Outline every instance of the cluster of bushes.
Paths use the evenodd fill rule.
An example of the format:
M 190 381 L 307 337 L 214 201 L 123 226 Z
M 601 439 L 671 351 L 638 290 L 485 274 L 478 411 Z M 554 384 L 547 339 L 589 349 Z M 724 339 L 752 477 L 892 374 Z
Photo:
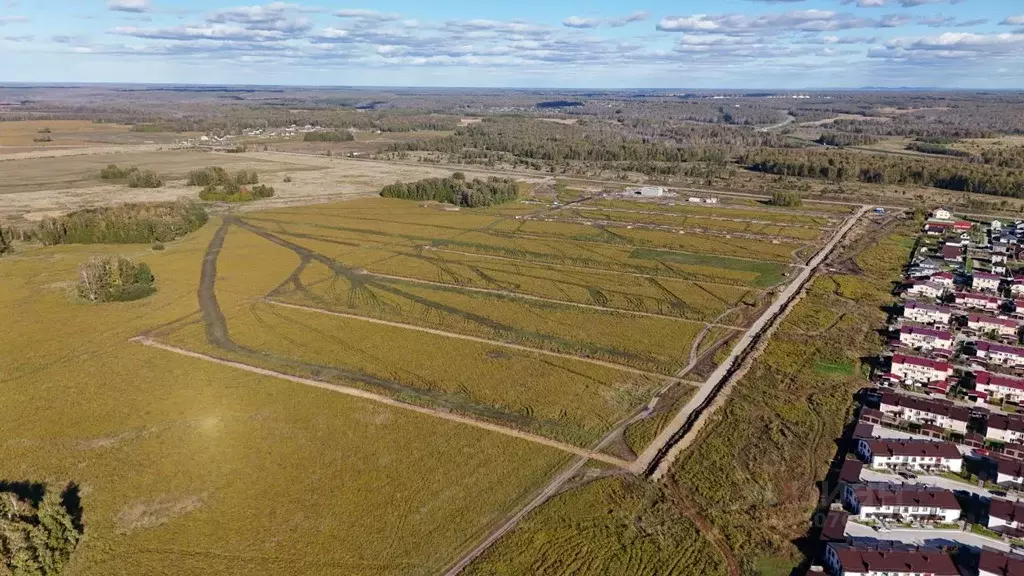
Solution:
M 109 164 L 108 166 L 100 170 L 100 178 L 106 180 L 126 180 L 129 187 L 134 188 L 160 188 L 164 183 L 162 177 L 153 171 L 149 170 L 141 170 L 135 166 L 122 168 L 115 164 Z
M 776 190 L 771 195 L 769 202 L 772 206 L 789 207 L 797 207 L 802 205 L 802 198 L 799 193 L 791 191 L 786 191 Z
M 477 207 L 510 202 L 518 197 L 518 185 L 514 179 L 492 177 L 486 180 L 475 179 L 470 181 L 460 171 L 447 178 L 430 178 L 410 183 L 397 183 L 383 187 L 379 195 L 383 197 L 422 200 L 432 200 L 467 207 Z
M 143 298 L 155 292 L 155 279 L 149 267 L 144 263 L 137 263 L 129 258 L 119 256 L 95 257 L 79 267 L 78 296 L 91 302 L 131 301 Z
M 241 170 L 233 176 L 220 166 L 212 166 L 201 169 L 190 171 L 187 176 L 187 180 L 186 184 L 189 186 L 218 186 L 230 184 L 245 185 L 257 184 L 259 180 L 257 172 L 253 170 Z
M 0 226 L 0 256 L 12 250 L 13 232 L 9 229 Z
M 258 184 L 259 180 L 257 172 L 250 170 L 241 170 L 233 175 L 217 165 L 189 172 L 186 183 L 191 186 L 203 186 L 200 196 L 201 200 L 210 201 L 233 202 L 244 202 L 273 196 L 275 192 L 272 187 Z
M 348 131 L 342 131 L 338 132 L 306 132 L 302 140 L 305 142 L 343 142 L 352 141 L 355 139 L 353 134 Z
M 30 485 L 31 491 L 29 497 L 17 491 L 19 485 L 0 484 L 0 574 L 8 574 L 16 576 L 57 576 L 62 572 L 82 536 L 82 528 L 77 523 L 65 501 L 77 500 L 77 496 L 69 496 L 76 490 L 71 486 L 63 492 L 48 489 L 41 485 Z M 39 497 L 37 487 L 43 492 Z
M 245 202 L 274 196 L 275 192 L 274 188 L 266 185 L 260 184 L 247 188 L 236 183 L 232 182 L 224 185 L 207 185 L 200 193 L 200 198 L 205 201 L 234 202 Z
M 202 208 L 187 199 L 174 202 L 132 204 L 80 210 L 55 218 L 43 219 L 32 232 L 32 236 L 47 245 L 82 243 L 149 243 L 170 241 L 197 230 L 207 222 L 208 216 Z

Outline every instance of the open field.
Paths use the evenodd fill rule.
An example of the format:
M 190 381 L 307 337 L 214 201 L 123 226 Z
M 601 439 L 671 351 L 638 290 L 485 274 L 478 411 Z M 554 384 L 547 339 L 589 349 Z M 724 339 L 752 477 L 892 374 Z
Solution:
M 689 230 L 728 233 L 752 234 L 813 241 L 821 235 L 821 228 L 817 226 L 787 226 L 769 223 L 765 221 L 750 221 L 737 218 L 729 219 L 721 217 L 713 218 L 698 216 L 661 214 L 657 213 L 616 210 L 584 209 L 574 208 L 561 210 L 542 215 L 544 217 L 600 222 L 604 224 L 622 224 L 662 226 Z
M 632 479 L 609 478 L 596 481 L 553 498 L 463 573 L 472 576 L 494 576 L 512 574 L 530 574 L 560 576 L 626 574 L 648 576 L 725 576 L 727 572 L 724 561 L 713 545 L 702 534 L 699 526 L 678 514 L 661 489 Z
M 534 511 L 522 523 L 472 564 L 468 574 L 528 573 L 542 575 L 629 573 L 667 573 L 697 576 L 712 574 L 785 576 L 805 556 L 795 543 L 803 536 L 819 498 L 815 481 L 828 467 L 834 448 L 832 441 L 846 421 L 854 392 L 864 384 L 858 370 L 824 373 L 817 368 L 823 363 L 860 365 L 860 358 L 877 352 L 883 345 L 874 329 L 885 319 L 881 306 L 889 301 L 890 280 L 898 278 L 908 250 L 904 229 L 868 224 L 831 265 L 841 271 L 818 277 L 741 379 L 721 410 L 715 413 L 693 444 L 671 468 L 666 484 L 655 489 L 613 477 L 574 487 Z M 669 537 L 660 530 L 669 526 L 694 532 L 689 538 Z M 641 444 L 650 433 L 647 424 L 626 433 Z M 820 320 L 822 310 L 839 311 L 838 322 Z M 659 537 L 660 546 L 647 547 L 642 537 Z M 590 548 L 592 540 L 607 544 L 602 548 Z
M 715 365 L 718 343 L 736 330 L 715 323 L 761 306 L 787 278 L 790 245 L 747 242 L 727 246 L 712 235 L 644 235 L 644 247 L 563 239 L 571 224 L 550 222 L 543 240 L 507 227 L 515 213 L 493 208 L 450 210 L 430 203 L 368 198 L 339 203 L 229 213 L 160 253 L 141 247 L 23 248 L 0 262 L 2 301 L 27 319 L 0 339 L 20 360 L 0 368 L 0 382 L 44 384 L 23 397 L 0 397 L 12 406 L 53 405 L 45 419 L 15 419 L 0 449 L 18 469 L 0 468 L 0 475 L 78 481 L 83 487 L 90 538 L 74 573 L 179 573 L 250 573 L 257 561 L 281 573 L 437 574 L 531 496 L 575 455 L 627 469 L 632 449 L 664 425 L 664 414 L 695 388 L 673 378 L 685 366 Z M 708 574 L 723 573 L 725 557 L 701 535 L 698 519 L 676 518 L 665 491 L 610 477 L 583 498 L 590 506 L 604 502 L 618 510 L 576 537 L 636 547 L 641 553 L 577 554 L 555 574 L 610 568 L 650 574 L 668 561 L 674 574 L 699 566 Z M 96 252 L 125 252 L 151 264 L 159 292 L 148 300 L 99 307 L 84 305 L 68 294 L 77 263 Z M 278 177 L 387 179 L 386 165 L 311 157 L 262 179 L 276 186 Z M 657 412 L 623 436 L 624 425 L 671 383 L 672 397 L 662 397 Z M 655 529 L 620 533 L 631 514 L 654 501 L 665 505 L 641 513 Z M 74 418 L 73 426 L 61 428 L 61 447 L 45 455 L 37 449 L 54 441 L 43 432 L 60 420 Z M 203 166 L 207 157 L 260 162 L 293 156 L 200 154 Z M 282 502 L 280 514 L 242 503 Z M 570 539 L 553 545 L 552 551 L 578 546 Z M 165 349 L 128 341 L 139 335 Z M 570 491 L 566 511 L 578 505 Z M 308 554 L 328 545 L 330 554 Z M 676 251 L 680 241 L 694 252 Z
M 8 147 L 25 147 L 40 148 L 89 145 L 94 137 L 115 134 L 120 135 L 128 133 L 131 127 L 126 125 L 98 123 L 90 121 L 68 120 L 40 120 L 36 121 L 22 121 L 0 122 L 0 151 L 4 151 Z M 38 142 L 44 138 L 51 138 L 51 142 Z
M 582 202 L 582 207 L 604 208 L 622 210 L 651 212 L 659 214 L 677 214 L 698 217 L 710 217 L 774 222 L 784 225 L 824 226 L 830 224 L 830 216 L 814 213 L 820 211 L 829 213 L 834 212 L 838 215 L 849 214 L 853 210 L 848 206 L 825 204 L 808 204 L 801 209 L 777 209 L 766 207 L 748 199 L 731 198 L 727 201 L 714 205 L 679 203 L 668 204 L 651 200 L 617 199 L 595 199 Z M 806 209 L 809 213 L 801 212 Z
M 8 161 L 1 163 L 6 177 L 0 184 L 0 195 L 107 185 L 99 176 L 100 169 L 110 164 L 138 167 L 155 171 L 167 180 L 177 180 L 184 179 L 188 171 L 210 165 L 219 165 L 232 172 L 242 169 L 256 170 L 261 173 L 271 173 L 300 169 L 301 167 L 280 162 L 257 162 L 237 154 L 216 154 L 192 151 L 162 151 L 133 153 L 75 156 L 61 159 L 43 158 Z
M 127 342 L 136 333 L 195 314 L 201 260 L 216 227 L 212 225 L 159 253 L 142 247 L 73 246 L 24 250 L 0 260 L 0 303 L 8 320 L 0 336 L 5 361 L 0 364 L 0 401 L 9 412 L 0 424 L 0 478 L 76 481 L 81 488 L 87 536 L 67 574 L 249 574 L 270 569 L 279 574 L 434 574 L 534 489 L 566 459 L 559 451 L 442 420 L 182 357 Z M 66 294 L 79 262 L 96 253 L 129 253 L 149 263 L 158 279 L 159 292 L 148 300 L 102 306 L 81 304 Z M 268 250 L 237 256 L 239 268 L 277 261 Z M 227 303 L 243 301 L 249 294 L 224 292 L 221 296 Z
M 358 195 L 376 194 L 382 186 L 398 180 L 415 180 L 426 177 L 451 175 L 449 170 L 425 166 L 391 166 L 387 164 L 303 155 L 266 152 L 235 154 L 156 149 L 140 152 L 124 147 L 89 147 L 56 150 L 31 154 L 13 155 L 16 159 L 0 161 L 6 178 L 0 185 L 0 220 L 16 223 L 83 208 L 129 202 L 173 200 L 180 197 L 198 198 L 200 187 L 185 187 L 184 177 L 189 170 L 215 165 L 234 171 L 241 169 L 255 170 L 260 176 L 260 181 L 275 187 L 276 196 L 233 209 L 247 210 L 331 201 Z M 130 189 L 122 183 L 106 183 L 99 178 L 100 169 L 111 163 L 155 170 L 165 178 L 165 185 L 157 189 Z M 467 176 L 474 177 L 476 173 L 467 170 Z

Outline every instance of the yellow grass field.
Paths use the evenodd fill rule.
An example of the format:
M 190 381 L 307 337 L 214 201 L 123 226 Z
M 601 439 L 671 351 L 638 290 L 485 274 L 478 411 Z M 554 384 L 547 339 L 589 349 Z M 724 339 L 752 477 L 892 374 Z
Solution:
M 142 331 L 195 315 L 200 262 L 217 224 L 213 224 L 159 253 L 144 247 L 73 246 L 23 250 L 0 259 L 0 305 L 6 321 L 0 339 L 5 361 L 0 364 L 0 402 L 6 409 L 0 425 L 0 479 L 72 482 L 80 484 L 86 534 L 66 575 L 207 574 L 435 574 L 541 484 L 566 458 L 559 451 L 442 420 L 148 348 L 127 340 Z M 158 279 L 159 292 L 146 300 L 97 306 L 80 303 L 67 294 L 80 262 L 97 253 L 124 253 L 149 263 Z M 236 255 L 236 265 L 251 268 L 274 259 L 271 252 Z M 230 303 L 230 289 L 220 296 Z M 237 290 L 236 302 L 248 296 Z
M 16 246 L 14 254 L 0 258 L 0 309 L 11 322 L 0 334 L 0 348 L 15 361 L 0 363 L 0 402 L 10 413 L 0 424 L 0 479 L 77 483 L 81 487 L 86 536 L 67 574 L 91 574 L 437 574 L 537 492 L 581 448 L 588 449 L 641 407 L 692 357 L 712 344 L 696 340 L 713 318 L 728 317 L 770 296 L 789 268 L 783 263 L 727 256 L 740 248 L 685 234 L 694 253 L 673 251 L 655 237 L 636 236 L 650 248 L 558 238 L 536 239 L 497 229 L 515 219 L 498 208 L 446 210 L 436 204 L 371 198 L 333 204 L 221 214 L 200 230 L 158 252 L 147 246 Z M 77 266 L 94 254 L 123 254 L 148 263 L 157 278 L 157 294 L 136 302 L 90 305 L 73 296 Z M 690 550 L 701 539 L 694 526 L 679 524 L 658 534 Z M 616 480 L 592 495 L 594 504 L 635 497 Z M 722 567 L 713 553 L 675 559 L 696 562 L 714 573 Z M 288 378 L 345 386 L 360 398 L 301 384 Z M 651 547 L 655 542 L 636 533 L 608 544 Z M 601 562 L 628 570 L 631 559 L 613 552 Z M 140 335 L 180 353 L 130 340 Z M 728 330 L 710 327 L 712 343 Z M 509 556 L 509 572 L 522 574 Z
M 52 146 L 85 145 L 90 143 L 87 139 L 92 135 L 115 133 L 128 133 L 131 127 L 127 125 L 96 123 L 85 120 L 34 120 L 32 121 L 20 121 L 0 122 L 0 147 L 29 146 L 39 147 Z M 36 142 L 35 140 L 46 136 L 50 137 L 53 142 Z

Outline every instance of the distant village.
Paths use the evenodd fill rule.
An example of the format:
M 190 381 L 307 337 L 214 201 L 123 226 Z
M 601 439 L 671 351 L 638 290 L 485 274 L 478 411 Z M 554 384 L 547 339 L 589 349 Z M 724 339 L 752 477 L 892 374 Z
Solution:
M 328 132 L 332 129 L 308 124 L 300 127 L 294 124 L 284 128 L 269 129 L 259 128 L 242 130 L 240 134 L 216 134 L 208 133 L 198 137 L 186 139 L 178 142 L 177 146 L 183 148 L 189 148 L 219 146 L 231 146 L 239 143 L 241 139 L 250 140 L 254 139 L 277 140 L 293 138 L 309 133 Z
M 814 569 L 838 576 L 882 575 L 893 576 L 1024 576 L 1024 491 L 1024 348 L 1021 344 L 1024 321 L 1024 221 L 976 220 L 957 219 L 946 209 L 934 209 L 922 228 L 887 327 L 889 351 L 871 374 L 876 388 L 862 390 L 856 418 L 839 443 L 840 457 L 827 482 L 830 507 L 820 526 L 821 554 Z

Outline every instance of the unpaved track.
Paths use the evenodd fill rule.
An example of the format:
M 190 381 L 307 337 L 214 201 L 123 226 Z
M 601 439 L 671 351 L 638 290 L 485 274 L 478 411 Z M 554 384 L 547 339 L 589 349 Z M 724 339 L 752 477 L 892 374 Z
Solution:
M 794 299 L 813 275 L 817 268 L 835 249 L 847 233 L 871 207 L 863 206 L 846 221 L 826 246 L 813 257 L 811 261 L 753 324 L 743 336 L 723 363 L 719 365 L 694 396 L 680 411 L 670 423 L 631 465 L 633 473 L 649 475 L 653 480 L 661 480 L 685 446 L 682 441 L 699 419 L 708 417 L 717 405 L 714 400 L 728 380 L 735 363 L 751 349 L 769 325 L 777 324 L 785 315 Z
M 671 376 L 646 371 L 593 358 L 586 358 L 578 356 L 524 346 L 511 343 L 471 336 L 458 333 L 434 329 L 358 315 L 306 306 L 266 298 L 265 302 L 272 305 L 315 313 L 352 319 L 382 325 L 423 332 L 439 336 L 465 340 L 495 346 L 504 347 L 530 353 L 541 354 L 600 365 L 605 367 L 666 380 L 677 380 Z
M 697 320 L 662 314 L 602 306 L 536 296 L 513 291 L 484 288 L 426 280 L 408 277 L 364 271 L 360 274 L 374 277 L 467 291 L 494 294 L 514 298 L 525 299 L 583 308 L 628 315 L 650 317 L 696 324 L 713 325 L 726 328 L 741 329 L 741 327 L 712 324 Z
M 681 281 L 688 281 L 698 284 L 716 285 L 742 289 L 754 292 L 765 292 L 766 289 L 739 284 L 734 284 L 702 280 L 689 280 L 682 276 L 667 276 L 650 273 L 628 272 L 582 266 L 518 259 L 502 256 L 475 253 L 436 247 L 428 247 L 432 251 L 498 260 L 538 266 L 546 266 L 576 270 L 619 274 L 634 277 Z M 799 267 L 794 265 L 780 264 L 784 266 Z
M 360 389 L 292 375 L 229 360 L 223 359 L 160 343 L 143 336 L 132 339 L 132 341 L 151 347 L 265 376 L 272 377 L 380 403 L 483 429 L 547 446 L 588 459 L 598 460 L 620 468 L 628 468 L 628 463 L 620 459 L 598 452 L 588 450 L 522 431 L 466 417 L 453 413 L 410 404 L 382 395 Z

